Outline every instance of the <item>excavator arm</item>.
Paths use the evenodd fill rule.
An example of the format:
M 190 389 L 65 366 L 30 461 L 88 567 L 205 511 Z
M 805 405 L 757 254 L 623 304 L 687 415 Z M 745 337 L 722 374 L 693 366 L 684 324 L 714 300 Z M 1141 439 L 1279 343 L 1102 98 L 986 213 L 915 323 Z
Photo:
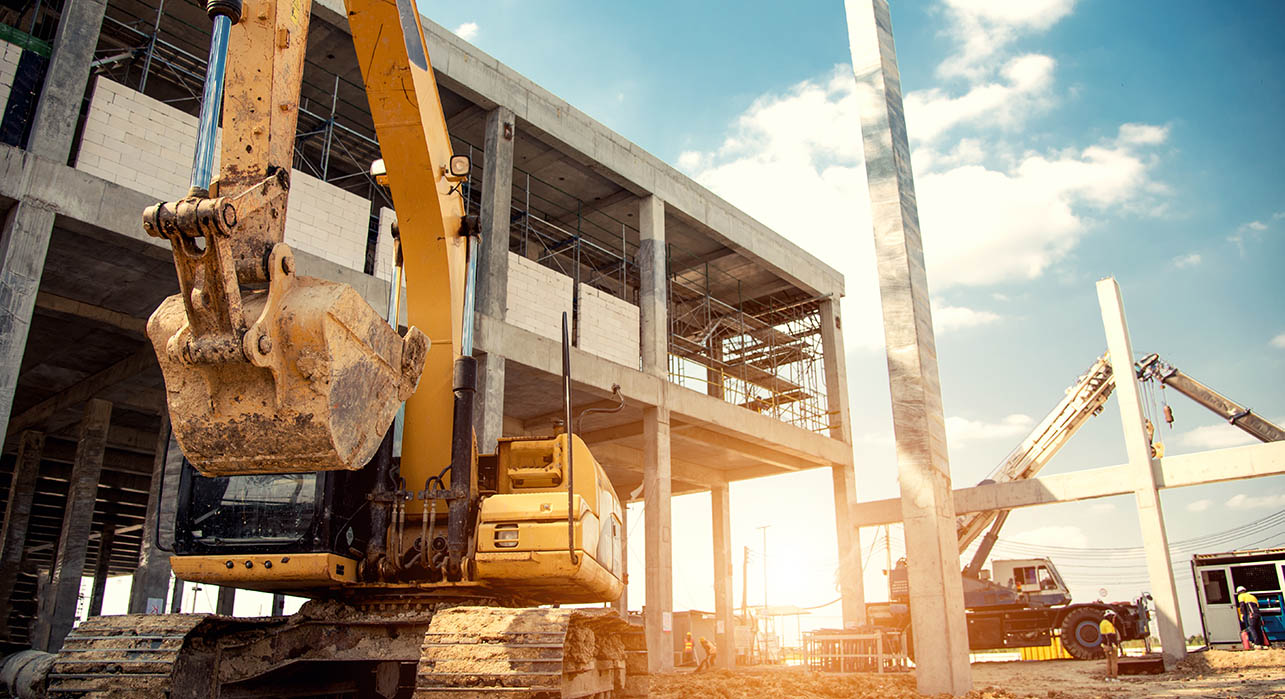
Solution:
M 1263 442 L 1285 441 L 1285 430 L 1189 376 L 1160 358 L 1158 354 L 1149 354 L 1137 363 L 1136 369 L 1139 379 L 1156 381 L 1160 385 L 1173 388 L 1194 401 L 1222 417 L 1234 426 Z

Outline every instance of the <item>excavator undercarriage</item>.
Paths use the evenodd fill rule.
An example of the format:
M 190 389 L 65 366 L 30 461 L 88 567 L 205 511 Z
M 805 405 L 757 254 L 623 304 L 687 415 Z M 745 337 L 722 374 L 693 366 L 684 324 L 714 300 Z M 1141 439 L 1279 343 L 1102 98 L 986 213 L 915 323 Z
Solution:
M 48 695 L 109 699 L 115 697 L 441 697 L 464 698 L 627 697 L 646 696 L 648 679 L 643 632 L 610 610 L 557 608 L 518 609 L 488 606 L 388 602 L 358 607 L 332 600 L 309 602 L 295 616 L 274 618 L 235 618 L 196 614 L 108 616 L 89 619 L 71 634 L 48 670 Z

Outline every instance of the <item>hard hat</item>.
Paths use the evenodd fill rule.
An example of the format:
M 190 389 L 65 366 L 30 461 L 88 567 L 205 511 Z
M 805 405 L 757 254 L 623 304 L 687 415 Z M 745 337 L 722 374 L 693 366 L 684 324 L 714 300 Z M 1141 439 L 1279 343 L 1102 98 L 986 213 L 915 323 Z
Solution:
M 1235 591 L 1238 593 L 1243 593 L 1247 591 L 1245 587 L 1243 586 L 1238 586 Z

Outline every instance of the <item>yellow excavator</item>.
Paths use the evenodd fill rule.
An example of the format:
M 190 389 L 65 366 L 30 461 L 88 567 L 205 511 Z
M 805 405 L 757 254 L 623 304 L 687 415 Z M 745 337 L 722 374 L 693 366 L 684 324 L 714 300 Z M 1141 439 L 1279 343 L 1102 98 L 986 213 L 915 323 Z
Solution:
M 187 459 L 177 489 L 172 568 L 182 580 L 312 598 L 291 617 L 248 619 L 196 614 L 95 617 L 71 632 L 58 655 L 33 664 L 26 685 L 49 696 L 128 697 L 565 697 L 646 696 L 647 684 L 644 634 L 613 610 L 556 607 L 560 604 L 614 602 L 623 589 L 622 507 L 604 471 L 570 427 L 572 423 L 564 316 L 564 425 L 561 434 L 500 440 L 495 454 L 478 454 L 472 426 L 476 365 L 472 355 L 472 302 L 478 231 L 459 193 L 471 163 L 453 152 L 414 0 L 346 0 L 347 14 L 382 153 L 379 179 L 390 188 L 399 220 L 391 324 L 347 285 L 297 275 L 292 251 L 283 241 L 310 0 L 208 0 L 214 26 L 191 188 L 185 198 L 147 208 L 144 229 L 171 242 L 181 292 L 163 301 L 146 328 L 163 372 L 173 433 Z M 223 127 L 217 179 L 213 178 L 219 104 Z M 404 274 L 408 329 L 398 328 Z M 392 426 L 404 400 L 402 429 Z

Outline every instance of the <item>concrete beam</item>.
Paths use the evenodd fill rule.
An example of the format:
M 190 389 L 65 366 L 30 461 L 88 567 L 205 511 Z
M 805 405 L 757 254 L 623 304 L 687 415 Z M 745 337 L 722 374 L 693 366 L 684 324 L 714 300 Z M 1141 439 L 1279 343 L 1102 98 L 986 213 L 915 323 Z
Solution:
M 684 422 L 714 429 L 814 462 L 818 465 L 833 463 L 853 464 L 851 447 L 838 440 L 766 416 L 672 383 L 662 377 L 644 373 L 572 347 L 572 364 L 575 368 L 574 382 L 610 394 L 613 384 L 619 384 L 623 395 L 632 405 L 653 406 L 660 403 L 662 392 L 672 413 Z M 479 317 L 476 343 L 480 349 L 505 355 L 508 360 L 553 375 L 561 374 L 561 348 L 558 342 L 489 317 Z
M 1159 491 L 1151 450 L 1151 440 L 1147 433 L 1137 378 L 1134 372 L 1132 348 L 1119 287 L 1113 278 L 1105 278 L 1096 284 L 1116 387 L 1114 393 L 1119 404 L 1131 478 L 1134 490 L 1150 582 L 1150 593 L 1156 605 L 1156 616 L 1165 665 L 1171 667 L 1186 656 L 1186 647 Z
M 44 433 L 32 431 L 22 433 L 10 483 L 2 528 L 0 532 L 0 639 L 8 640 L 9 630 L 8 621 L 14 587 L 23 562 L 25 545 L 44 445 Z
M 728 483 L 726 472 L 693 462 L 673 458 L 671 453 L 671 479 L 706 488 L 722 487 Z M 612 443 L 592 445 L 591 450 L 600 463 L 636 473 L 646 473 L 643 465 L 645 457 L 642 450 L 619 444 Z
M 69 485 L 63 522 L 51 582 L 53 594 L 48 638 L 38 640 L 41 649 L 53 652 L 61 649 L 64 639 L 73 627 L 90 537 L 93 513 L 111 416 L 112 403 L 92 398 L 86 404 L 72 477 Z
M 754 443 L 710 429 L 689 423 L 674 426 L 675 435 L 683 439 L 688 439 L 717 448 L 788 471 L 796 471 L 819 467 L 826 464 L 817 460 L 799 458 L 772 448 Z
M 148 236 L 141 227 L 141 212 L 155 202 L 154 197 L 83 172 L 57 161 L 0 143 L 0 198 L 27 203 L 51 211 L 59 227 L 118 244 L 131 240 L 139 251 L 156 259 L 170 259 L 168 241 Z M 386 307 L 390 283 L 301 250 L 294 250 L 299 275 L 319 277 L 348 284 L 377 309 Z M 36 271 L 43 270 L 43 249 Z
M 1128 464 L 1051 475 L 1020 481 L 982 485 L 955 490 L 953 494 L 957 514 L 984 511 L 1005 510 L 1063 502 L 1068 502 L 1127 494 L 1134 491 Z M 1184 487 L 1275 475 L 1285 475 L 1285 443 L 1267 443 L 1163 457 L 1155 460 L 1156 483 L 1161 488 Z M 859 503 L 854 509 L 854 526 L 866 527 L 901 522 L 900 499 L 886 499 Z
M 141 338 L 145 336 L 147 319 L 135 317 L 109 309 L 44 291 L 39 291 L 36 298 L 36 308 L 56 313 L 64 314 L 114 327 L 130 335 Z
M 103 370 L 91 375 L 41 402 L 10 420 L 8 435 L 11 436 L 21 431 L 45 422 L 60 410 L 76 405 L 119 383 L 128 379 L 156 364 L 155 352 L 150 345 L 144 345 L 133 354 Z
M 151 609 L 160 610 L 164 608 L 164 602 L 172 571 L 169 561 L 169 555 L 158 547 L 157 526 L 162 514 L 162 489 L 166 476 L 167 462 L 172 458 L 181 462 L 181 453 L 176 440 L 172 436 L 168 413 L 162 413 L 162 423 L 155 440 L 156 445 L 146 512 L 137 567 L 133 575 L 128 611 L 132 614 L 147 613 Z
M 717 666 L 728 670 L 734 666 L 736 657 L 735 634 L 735 624 L 733 610 L 733 581 L 730 509 L 730 491 L 727 485 L 710 490 L 712 524 L 715 606 L 715 644 L 719 650 L 717 658 Z
M 673 634 L 671 506 L 671 476 L 668 411 L 663 407 L 649 407 L 644 409 L 644 496 L 646 575 L 645 631 L 650 669 L 652 673 L 673 671 Z
M 900 486 L 905 528 L 918 692 L 964 694 L 972 689 L 968 638 L 963 602 L 944 420 L 929 295 L 897 64 L 887 0 L 847 0 L 846 8 L 860 114 L 885 331 Z

